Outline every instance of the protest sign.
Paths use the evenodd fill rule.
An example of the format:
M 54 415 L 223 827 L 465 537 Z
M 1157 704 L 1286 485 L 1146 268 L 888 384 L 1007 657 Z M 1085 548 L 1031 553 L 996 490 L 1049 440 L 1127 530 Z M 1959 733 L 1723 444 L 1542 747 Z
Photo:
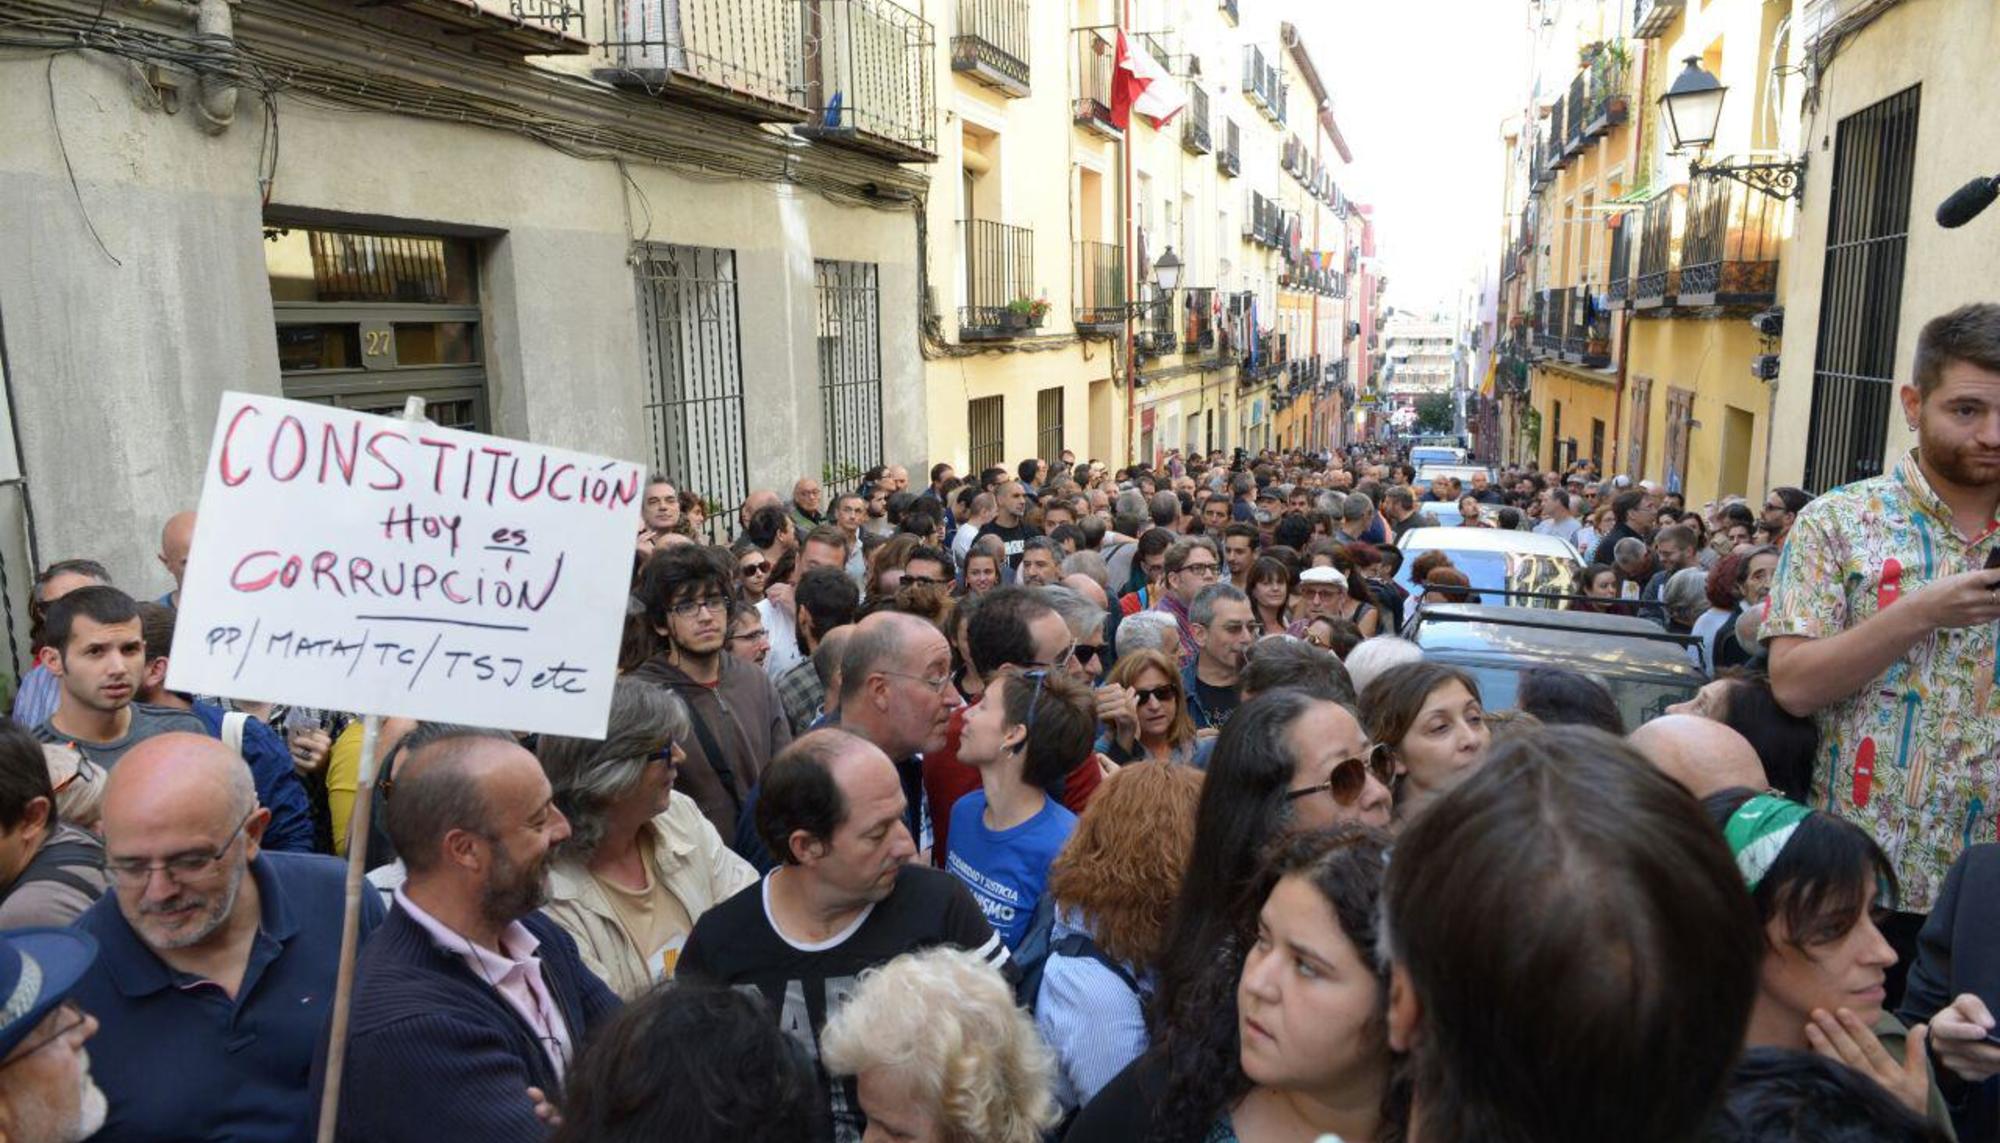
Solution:
M 183 584 L 167 685 L 178 691 L 593 738 L 605 729 L 632 565 L 632 538 L 644 476 L 630 463 L 321 405 L 229 391 L 223 395 Z

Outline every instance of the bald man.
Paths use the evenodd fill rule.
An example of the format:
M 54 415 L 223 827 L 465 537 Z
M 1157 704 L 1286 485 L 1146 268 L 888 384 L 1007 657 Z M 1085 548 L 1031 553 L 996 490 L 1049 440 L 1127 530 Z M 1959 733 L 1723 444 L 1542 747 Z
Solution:
M 307 1138 L 316 1108 L 306 1077 L 328 1016 L 341 940 L 345 867 L 332 857 L 264 851 L 260 843 L 271 815 L 258 805 L 252 779 L 240 756 L 216 739 L 189 733 L 166 733 L 146 739 L 127 752 L 108 776 L 100 818 L 112 891 L 79 918 L 76 926 L 96 936 L 102 952 L 75 997 L 103 1026 L 90 1045 L 93 1073 L 109 1099 L 110 1114 L 100 1140 L 227 1139 L 253 1141 Z M 384 908 L 372 890 L 364 890 L 360 929 L 364 939 L 380 925 Z
M 163 527 L 158 558 L 177 586 L 157 601 L 167 606 L 178 607 L 186 564 L 196 525 L 196 512 L 184 511 L 170 517 Z
M 1769 785 L 1764 769 L 1752 745 L 1737 731 L 1719 722 L 1689 714 L 1666 715 L 1644 724 L 1628 736 L 1629 743 L 1664 773 L 1700 799 L 1729 788 L 1765 789 Z

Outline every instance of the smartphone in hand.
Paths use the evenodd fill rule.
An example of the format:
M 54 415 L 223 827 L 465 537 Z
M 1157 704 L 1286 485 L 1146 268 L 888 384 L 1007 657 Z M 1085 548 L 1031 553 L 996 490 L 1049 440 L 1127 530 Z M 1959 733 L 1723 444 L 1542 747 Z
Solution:
M 1984 570 L 2000 570 L 2000 545 L 1996 545 L 1990 552 L 1984 565 Z

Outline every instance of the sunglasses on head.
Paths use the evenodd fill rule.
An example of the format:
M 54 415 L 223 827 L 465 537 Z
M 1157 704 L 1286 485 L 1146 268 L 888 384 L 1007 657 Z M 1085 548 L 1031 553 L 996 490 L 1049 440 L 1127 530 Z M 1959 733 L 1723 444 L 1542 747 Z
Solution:
M 1330 794 L 1335 802 L 1344 807 L 1353 805 L 1361 795 L 1371 774 L 1386 787 L 1392 783 L 1395 769 L 1391 749 L 1385 744 L 1376 744 L 1365 749 L 1362 755 L 1342 759 L 1335 764 L 1326 781 L 1306 788 L 1288 791 L 1285 797 L 1287 803 L 1324 792 Z

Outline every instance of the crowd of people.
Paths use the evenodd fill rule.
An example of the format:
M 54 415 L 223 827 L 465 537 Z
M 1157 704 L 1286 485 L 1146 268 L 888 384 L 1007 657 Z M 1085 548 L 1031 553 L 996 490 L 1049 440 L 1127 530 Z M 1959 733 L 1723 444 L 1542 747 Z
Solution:
M 1065 453 L 966 476 L 938 463 L 921 489 L 893 465 L 832 496 L 812 477 L 723 511 L 658 475 L 646 487 L 607 728 L 601 740 L 388 719 L 370 766 L 352 714 L 172 692 L 165 680 L 193 516 L 165 521 L 159 558 L 175 589 L 142 603 L 88 558 L 44 568 L 32 594 L 36 656 L 0 732 L 0 1133 L 9 1140 L 310 1139 L 332 1086 L 340 1140 L 1077 1141 L 2000 1140 L 2000 845 L 1995 845 L 2000 509 L 2000 307 L 1968 306 L 1925 327 L 1902 403 L 1919 443 L 1886 475 L 1812 497 L 1794 488 L 1689 508 L 1674 490 L 1575 466 L 1422 481 L 1394 440 L 1330 452 L 1181 455 L 1119 470 Z M 1714 680 L 1664 715 L 1631 727 L 1603 682 L 1551 666 L 1525 670 L 1513 709 L 1487 710 L 1479 680 L 1400 636 L 1418 608 L 1472 595 L 1466 573 L 1428 555 L 1402 577 L 1399 536 L 1435 522 L 1444 504 L 1468 527 L 1532 529 L 1567 541 L 1587 560 L 1571 606 L 1650 619 L 1693 637 Z M 328 1056 L 349 855 L 368 868 L 343 1058 Z

